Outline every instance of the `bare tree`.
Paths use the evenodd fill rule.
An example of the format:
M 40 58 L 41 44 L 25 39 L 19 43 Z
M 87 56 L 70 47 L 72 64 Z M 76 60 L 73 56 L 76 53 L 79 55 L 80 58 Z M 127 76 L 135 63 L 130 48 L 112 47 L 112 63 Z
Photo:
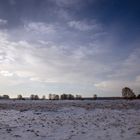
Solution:
M 94 94 L 93 99 L 96 100 L 97 98 L 97 94 Z
M 42 97 L 42 100 L 45 100 L 46 98 L 46 96 L 44 94 Z
M 137 99 L 140 99 L 140 94 L 138 94 L 137 97 Z
M 30 97 L 31 100 L 34 100 L 34 96 L 33 93 Z
M 67 94 L 62 94 L 61 97 L 62 101 L 63 100 L 67 99 Z
M 57 100 L 59 100 L 59 95 L 55 95 L 54 99 Z
M 82 98 L 82 96 L 80 95 L 76 95 L 76 100 L 81 100 Z
M 55 100 L 55 96 L 57 95 L 53 94 L 52 95 L 52 100 Z
M 124 87 L 122 90 L 122 97 L 128 99 L 126 98 L 131 99 L 132 99 L 136 97 L 135 92 L 134 94 L 133 90 L 128 87 Z
M 31 100 L 39 100 L 39 96 L 37 95 L 33 95 L 33 93 L 30 97 Z
M 52 94 L 49 94 L 49 100 L 52 100 Z
M 23 98 L 21 94 L 17 96 L 17 99 L 22 100 Z
M 35 95 L 34 98 L 34 100 L 39 100 L 39 96 L 37 95 Z
M 49 100 L 59 100 L 59 95 L 55 94 L 49 94 Z
M 74 100 L 74 95 L 70 94 L 62 94 L 61 97 L 62 100 Z
M 2 98 L 5 99 L 10 99 L 9 95 L 3 95 Z

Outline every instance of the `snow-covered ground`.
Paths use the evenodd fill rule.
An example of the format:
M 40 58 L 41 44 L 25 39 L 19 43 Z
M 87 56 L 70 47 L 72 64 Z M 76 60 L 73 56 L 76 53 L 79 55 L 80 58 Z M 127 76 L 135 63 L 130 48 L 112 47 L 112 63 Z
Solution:
M 128 101 L 124 100 L 106 101 L 63 101 L 4 101 L 0 100 L 0 140 L 140 140 L 140 101 L 138 100 Z

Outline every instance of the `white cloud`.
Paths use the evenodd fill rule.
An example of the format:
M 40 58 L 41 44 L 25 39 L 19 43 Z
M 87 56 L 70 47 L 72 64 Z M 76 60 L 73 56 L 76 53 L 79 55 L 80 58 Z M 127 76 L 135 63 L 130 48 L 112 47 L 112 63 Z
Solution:
M 128 78 L 134 77 L 138 74 L 140 73 L 140 61 L 139 63 L 140 55 L 140 49 L 138 48 L 134 49 L 133 50 L 133 51 L 128 54 L 126 58 L 120 61 L 119 63 L 117 62 L 118 63 L 116 69 L 114 69 L 113 73 L 108 75 L 108 77 L 113 78 L 119 78 L 119 79 L 123 78 L 127 79 Z
M 41 81 L 39 77 L 31 77 L 30 80 L 32 81 L 43 82 L 45 81 Z
M 3 19 L 0 19 L 0 25 L 4 25 L 7 24 L 7 20 Z
M 24 40 L 14 41 L 9 40 L 10 36 L 6 33 L 5 32 L 6 36 L 1 36 L 0 45 L 1 43 L 0 49 L 1 47 L 0 58 L 0 65 L 2 70 L 13 71 L 15 76 L 25 80 L 25 78 L 32 81 L 52 82 L 59 83 L 82 83 L 91 82 L 97 78 L 95 74 L 99 74 L 103 71 L 106 72 L 111 70 L 106 65 L 101 62 L 97 62 L 97 60 L 92 60 L 91 61 L 90 56 L 96 54 L 100 55 L 96 47 L 89 45 L 89 49 L 88 46 L 78 46 L 75 48 L 71 49 L 70 47 L 56 44 L 54 43 L 48 43 L 47 39 L 46 41 L 39 40 L 37 44 L 33 42 L 28 42 Z M 96 64 L 96 69 L 95 67 Z
M 0 72 L 0 73 L 2 76 L 9 77 L 13 76 L 13 73 L 8 71 L 3 70 L 1 71 Z
M 71 27 L 81 31 L 88 31 L 93 30 L 97 31 L 97 30 L 101 29 L 100 25 L 98 24 L 94 21 L 94 23 L 89 24 L 88 22 L 82 21 L 71 21 L 67 23 L 69 24 L 68 25 Z
M 80 5 L 80 3 L 81 5 L 80 0 L 50 0 L 52 1 L 58 6 L 62 7 L 66 7 L 75 6 L 78 4 Z
M 15 71 L 15 73 L 18 77 L 25 78 L 33 77 L 35 74 L 33 72 L 29 71 L 28 71 L 22 70 L 24 71 Z
M 42 33 L 47 34 L 54 33 L 55 32 L 55 28 L 52 24 L 48 24 L 41 22 L 30 22 L 25 24 L 25 29 L 30 32 L 31 31 L 37 33 Z
M 95 87 L 105 93 L 115 93 L 113 92 L 117 93 L 115 94 L 120 93 L 121 96 L 121 89 L 126 86 L 132 88 L 136 94 L 139 94 L 140 90 L 139 83 L 140 85 L 140 61 L 139 63 L 140 57 L 140 50 L 138 46 L 135 46 L 135 50 L 134 48 L 133 51 L 132 51 L 128 53 L 128 51 L 126 57 L 117 62 L 112 65 L 115 65 L 111 67 L 112 71 L 107 75 L 107 79 L 96 83 L 97 84 L 94 84 Z

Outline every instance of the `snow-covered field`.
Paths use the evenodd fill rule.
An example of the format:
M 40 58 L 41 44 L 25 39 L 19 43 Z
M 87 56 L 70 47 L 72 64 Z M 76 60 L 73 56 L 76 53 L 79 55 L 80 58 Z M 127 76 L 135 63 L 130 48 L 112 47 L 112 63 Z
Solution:
M 112 100 L 105 101 L 101 100 L 91 101 L 34 101 L 6 101 L 0 100 L 0 140 L 140 140 L 140 100 L 126 101 L 128 100 L 116 100 L 112 101 Z

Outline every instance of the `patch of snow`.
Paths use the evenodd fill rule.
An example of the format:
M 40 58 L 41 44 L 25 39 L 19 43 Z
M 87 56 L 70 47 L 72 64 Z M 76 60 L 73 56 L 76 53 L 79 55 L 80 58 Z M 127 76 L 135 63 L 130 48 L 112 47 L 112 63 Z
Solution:
M 30 109 L 26 111 L 16 110 L 10 110 L 0 109 L 0 140 L 29 140 L 27 139 L 36 140 L 94 140 L 135 140 L 140 140 L 140 109 L 136 108 L 124 109 L 118 108 L 112 109 L 114 104 L 112 100 L 108 103 L 107 101 L 96 101 L 94 105 L 97 106 L 98 104 L 103 106 L 98 108 L 92 107 L 92 102 L 84 101 L 70 101 L 72 102 L 67 101 L 61 102 L 57 101 L 55 102 L 51 102 L 47 105 L 52 105 L 57 104 L 58 108 L 53 110 L 48 110 Z M 126 101 L 117 101 L 120 106 L 123 104 L 127 105 L 129 103 Z M 35 102 L 35 104 L 39 105 L 46 104 L 39 101 L 40 102 Z M 130 103 L 133 103 L 139 105 L 138 101 L 134 101 Z M 16 106 L 20 105 L 21 101 L 16 102 Z M 27 100 L 23 105 L 30 104 Z M 61 105 L 65 103 L 68 105 Z M 111 106 L 110 109 L 108 106 Z M 107 108 L 103 107 L 107 106 Z

